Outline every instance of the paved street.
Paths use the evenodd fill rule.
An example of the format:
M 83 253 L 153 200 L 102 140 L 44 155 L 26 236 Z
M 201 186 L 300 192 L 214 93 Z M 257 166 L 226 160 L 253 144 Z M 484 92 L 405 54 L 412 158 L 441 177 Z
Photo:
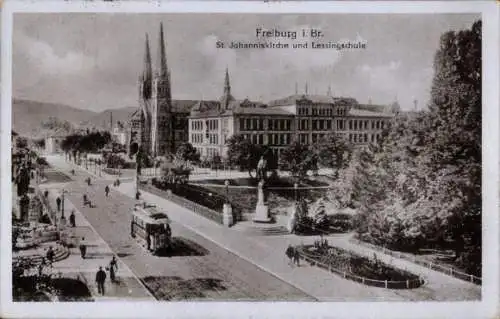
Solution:
M 409 262 L 388 256 L 377 252 L 378 258 L 421 275 L 427 279 L 426 284 L 418 289 L 404 290 L 395 290 L 370 287 L 344 279 L 313 266 L 290 267 L 284 257 L 284 250 L 288 244 L 310 243 L 317 238 L 291 235 L 269 236 L 249 236 L 234 228 L 223 227 L 169 201 L 144 192 L 143 197 L 147 202 L 156 204 L 167 212 L 173 221 L 173 232 L 183 249 L 175 252 L 192 256 L 153 257 L 129 240 L 129 209 L 135 203 L 132 199 L 134 192 L 132 183 L 122 183 L 118 191 L 113 187 L 110 197 L 106 199 L 104 195 L 105 180 L 89 187 L 81 183 L 72 183 L 69 198 L 80 206 L 82 193 L 85 192 L 98 203 L 96 208 L 86 208 L 81 210 L 112 248 L 150 287 L 161 288 L 160 298 L 175 300 L 187 298 L 194 299 L 212 299 L 305 300 L 313 298 L 324 301 L 451 301 L 478 300 L 481 296 L 481 287 L 460 280 Z M 327 238 L 331 244 L 355 251 L 362 255 L 373 256 L 374 250 L 351 243 L 345 235 L 337 235 Z
M 80 170 L 76 177 L 77 181 L 66 185 L 67 194 L 66 198 L 77 207 L 111 248 L 155 294 L 157 298 L 168 300 L 240 300 L 284 300 L 305 301 L 314 299 L 295 287 L 279 279 L 249 262 L 231 253 L 205 238 L 175 222 L 171 226 L 178 247 L 171 257 L 154 257 L 130 239 L 130 211 L 135 201 L 112 188 L 109 198 L 105 198 L 104 187 L 110 181 L 99 181 L 90 186 L 83 183 L 85 176 Z M 96 206 L 95 208 L 82 207 L 82 196 L 85 192 Z M 55 161 L 61 169 L 69 171 L 69 165 Z

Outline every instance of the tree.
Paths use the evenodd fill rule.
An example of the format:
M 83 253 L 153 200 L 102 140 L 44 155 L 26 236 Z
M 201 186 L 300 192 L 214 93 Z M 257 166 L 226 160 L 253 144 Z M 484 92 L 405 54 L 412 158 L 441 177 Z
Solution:
M 18 149 L 22 149 L 27 148 L 28 144 L 27 138 L 19 136 L 16 139 L 16 148 Z
M 336 174 L 338 174 L 338 170 L 347 167 L 348 162 L 349 162 L 352 150 L 352 146 L 343 138 L 339 137 L 335 134 L 329 134 L 324 137 L 317 143 L 313 144 L 311 149 L 316 156 L 318 160 L 318 164 L 323 167 L 336 169 Z
M 432 124 L 433 130 L 428 138 L 429 150 L 428 154 L 434 164 L 430 167 L 435 174 L 441 172 L 440 186 L 446 189 L 446 201 L 456 204 L 447 208 L 448 222 L 448 230 L 454 240 L 457 259 L 461 260 L 466 265 L 474 265 L 480 268 L 481 258 L 481 149 L 482 92 L 481 65 L 482 26 L 481 21 L 476 21 L 470 30 L 464 30 L 457 32 L 448 32 L 442 36 L 440 48 L 436 54 L 434 65 L 435 73 L 431 93 L 430 111 L 434 120 Z M 464 258 L 460 258 L 465 251 Z
M 282 151 L 280 158 L 280 165 L 283 169 L 291 172 L 292 176 L 297 177 L 300 179 L 304 178 L 307 174 L 307 170 L 315 169 L 317 166 L 317 155 L 313 152 L 312 152 L 308 146 L 295 141 Z
M 178 146 L 176 153 L 176 157 L 184 161 L 197 162 L 199 161 L 200 157 L 200 155 L 196 148 L 194 148 L 192 144 L 188 142 L 185 142 Z
M 255 170 L 262 155 L 268 160 L 268 168 L 273 168 L 273 163 L 272 152 L 265 146 L 253 144 L 250 140 L 246 139 L 241 135 L 233 135 L 227 142 L 228 150 L 227 154 L 228 160 L 231 165 L 236 165 L 240 166 L 240 169 L 248 171 L 250 177 L 254 177 L 252 174 Z
M 341 171 L 336 197 L 358 209 L 357 231 L 375 243 L 412 251 L 418 250 L 426 243 L 443 244 L 445 240 L 452 240 L 457 261 L 471 273 L 479 274 L 481 267 L 481 22 L 476 22 L 470 30 L 446 33 L 442 36 L 440 47 L 436 54 L 434 67 L 435 73 L 431 92 L 430 111 L 408 116 L 398 116 L 392 123 L 381 142 L 359 152 L 347 168 Z

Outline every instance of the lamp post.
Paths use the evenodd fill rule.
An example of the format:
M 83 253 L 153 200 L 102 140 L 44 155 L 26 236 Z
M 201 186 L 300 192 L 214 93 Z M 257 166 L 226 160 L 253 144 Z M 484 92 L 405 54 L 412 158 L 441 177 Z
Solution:
M 294 184 L 295 202 L 298 202 L 298 184 L 296 181 Z
M 62 212 L 61 219 L 65 219 L 65 215 L 64 214 L 65 210 L 64 209 L 65 199 L 65 195 L 67 192 L 67 191 L 63 189 L 62 192 Z
M 225 180 L 225 184 L 224 182 L 226 193 L 226 203 L 229 203 L 229 181 L 227 180 Z

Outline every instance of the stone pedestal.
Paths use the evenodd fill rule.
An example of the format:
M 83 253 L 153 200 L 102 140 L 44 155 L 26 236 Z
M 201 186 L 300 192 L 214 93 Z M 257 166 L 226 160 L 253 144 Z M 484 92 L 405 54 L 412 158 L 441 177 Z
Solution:
M 267 223 L 271 222 L 271 218 L 269 218 L 269 209 L 267 205 L 265 204 L 264 189 L 263 191 L 264 182 L 262 179 L 259 183 L 258 188 L 258 198 L 255 212 L 255 216 L 253 219 L 254 222 Z
M 271 222 L 271 218 L 269 216 L 269 209 L 267 205 L 263 204 L 257 204 L 255 212 L 255 216 L 253 219 L 254 222 L 267 223 Z
M 232 226 L 233 224 L 233 219 L 232 208 L 230 204 L 226 203 L 224 204 L 223 205 L 223 224 L 228 227 Z
M 297 220 L 296 215 L 297 217 L 296 205 L 292 206 L 290 211 L 289 218 L 287 224 L 287 230 L 291 233 L 293 233 L 296 223 Z
M 65 217 L 61 217 L 59 220 L 59 224 L 61 228 L 61 230 L 65 228 L 67 224 L 66 218 Z

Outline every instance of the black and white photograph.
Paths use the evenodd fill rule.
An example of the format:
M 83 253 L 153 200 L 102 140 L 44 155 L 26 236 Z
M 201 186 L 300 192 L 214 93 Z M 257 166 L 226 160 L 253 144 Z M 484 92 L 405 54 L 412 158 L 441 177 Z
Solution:
M 2 59 L 2 85 L 2 116 L 2 154 L 2 297 L 12 304 L 81 305 L 111 302 L 199 303 L 198 312 L 216 302 L 262 302 L 287 308 L 282 302 L 300 302 L 304 313 L 316 304 L 329 305 L 332 316 L 337 305 L 362 303 L 387 304 L 385 311 L 372 314 L 382 318 L 391 315 L 390 303 L 463 302 L 469 305 L 498 299 L 498 287 L 485 294 L 485 286 L 499 284 L 484 267 L 498 268 L 498 232 L 498 109 L 498 101 L 485 104 L 485 28 L 498 22 L 485 21 L 484 10 L 499 8 L 483 3 L 479 11 L 441 12 L 253 12 L 137 12 L 118 10 L 32 12 L 11 11 L 3 16 Z M 461 312 L 453 317 L 478 318 L 481 312 Z M 493 225 L 486 241 L 486 224 Z

